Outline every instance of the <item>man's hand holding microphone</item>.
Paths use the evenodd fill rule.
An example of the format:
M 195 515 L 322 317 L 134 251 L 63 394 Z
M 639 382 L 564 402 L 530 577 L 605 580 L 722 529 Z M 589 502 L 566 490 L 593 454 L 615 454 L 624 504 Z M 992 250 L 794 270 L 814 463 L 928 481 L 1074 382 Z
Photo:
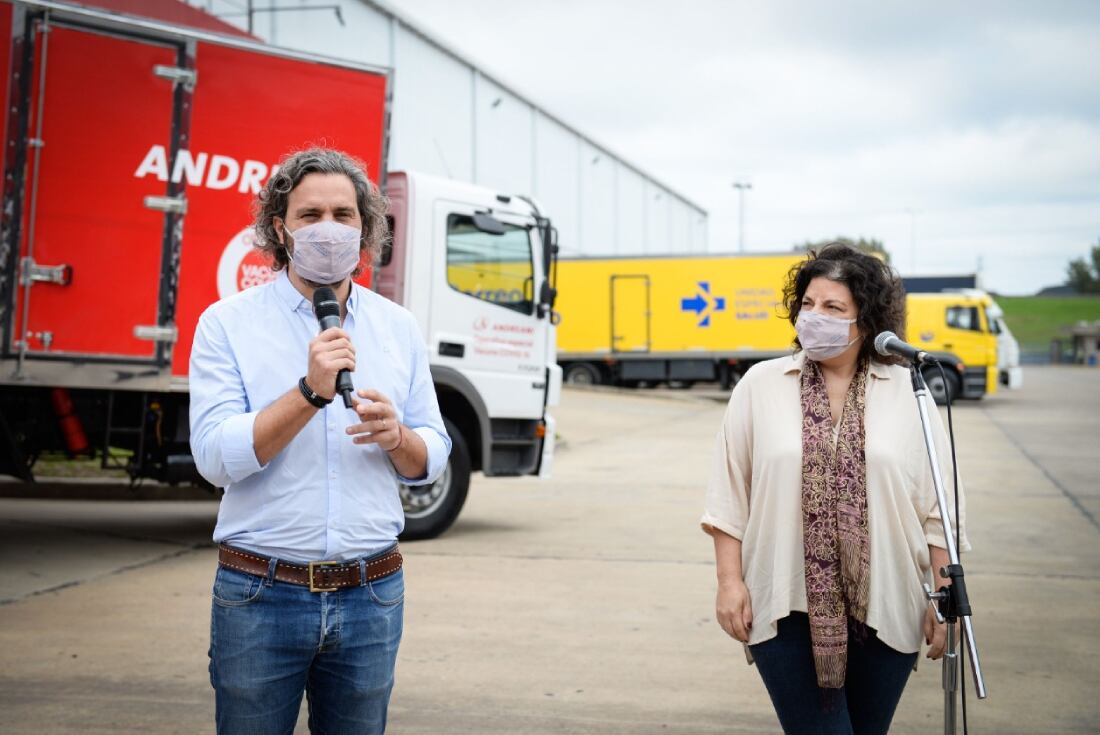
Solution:
M 339 303 L 333 290 L 324 286 L 313 293 L 313 306 L 322 331 L 310 341 L 309 358 L 306 380 L 308 387 L 327 402 L 333 400 L 338 392 L 342 396 L 346 407 L 354 408 L 361 421 L 345 429 L 355 444 L 377 444 L 386 452 L 394 452 L 405 443 L 405 433 L 397 417 L 395 409 L 389 398 L 375 390 L 354 390 L 351 375 L 355 368 L 355 349 L 347 333 L 341 328 Z M 365 401 L 354 400 L 353 392 L 360 398 Z

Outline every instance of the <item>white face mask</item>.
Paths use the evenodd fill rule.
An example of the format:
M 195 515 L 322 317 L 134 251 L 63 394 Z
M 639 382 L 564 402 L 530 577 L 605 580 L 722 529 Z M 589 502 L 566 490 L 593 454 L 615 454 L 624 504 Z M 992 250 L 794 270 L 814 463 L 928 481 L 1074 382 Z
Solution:
M 848 341 L 849 325 L 855 323 L 857 319 L 843 319 L 813 312 L 800 311 L 795 326 L 801 346 L 809 359 L 818 361 L 831 358 L 841 354 L 859 339 L 859 337 Z
M 340 283 L 354 271 L 360 260 L 361 231 L 357 228 L 331 221 L 325 220 L 301 227 L 292 232 L 284 226 L 284 232 L 294 250 L 286 248 L 295 271 L 301 278 L 315 283 L 327 285 Z

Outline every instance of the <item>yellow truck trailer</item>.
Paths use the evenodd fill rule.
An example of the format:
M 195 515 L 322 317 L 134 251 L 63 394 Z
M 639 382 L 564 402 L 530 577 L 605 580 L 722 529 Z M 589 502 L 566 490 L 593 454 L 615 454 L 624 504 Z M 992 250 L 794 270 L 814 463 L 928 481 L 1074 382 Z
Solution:
M 726 388 L 754 362 L 789 354 L 795 334 L 781 307 L 783 286 L 790 268 L 805 257 L 803 253 L 733 255 L 624 257 L 561 259 L 558 265 L 558 360 L 567 383 L 633 385 L 662 383 L 689 385 L 697 381 L 718 381 Z M 912 319 L 919 330 L 910 332 L 930 339 L 915 343 L 941 356 L 952 366 L 945 383 L 936 370 L 925 373 L 930 388 L 940 401 L 948 392 L 973 398 L 995 390 L 996 360 L 996 341 L 980 298 L 968 293 L 910 297 L 918 300 Z

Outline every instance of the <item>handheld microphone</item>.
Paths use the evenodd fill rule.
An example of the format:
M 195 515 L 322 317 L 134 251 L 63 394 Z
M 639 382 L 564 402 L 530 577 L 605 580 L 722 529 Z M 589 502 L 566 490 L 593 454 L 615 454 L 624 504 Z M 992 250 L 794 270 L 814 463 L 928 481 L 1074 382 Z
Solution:
M 313 296 L 313 307 L 322 331 L 334 327 L 340 328 L 341 324 L 339 303 L 333 289 L 326 287 L 320 287 L 315 290 Z M 337 375 L 335 385 L 337 393 L 342 396 L 345 407 L 353 408 L 352 394 L 354 389 L 350 373 L 347 369 L 340 369 Z
M 877 336 L 874 341 L 874 348 L 880 354 L 885 356 L 896 355 L 906 359 L 913 364 L 925 364 L 938 363 L 937 359 L 928 353 L 900 340 L 893 331 L 884 331 Z

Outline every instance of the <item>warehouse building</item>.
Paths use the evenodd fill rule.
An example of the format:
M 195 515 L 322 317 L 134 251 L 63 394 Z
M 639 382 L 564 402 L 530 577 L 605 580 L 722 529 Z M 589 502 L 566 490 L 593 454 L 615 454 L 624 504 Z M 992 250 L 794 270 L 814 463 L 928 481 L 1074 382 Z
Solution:
M 556 223 L 563 255 L 631 255 L 651 253 L 701 253 L 707 250 L 707 213 L 699 206 L 524 96 L 522 92 L 473 62 L 391 6 L 373 0 L 301 1 L 187 0 L 191 4 L 272 44 L 394 69 L 388 163 L 390 170 L 409 169 L 476 183 L 507 192 L 534 196 Z

